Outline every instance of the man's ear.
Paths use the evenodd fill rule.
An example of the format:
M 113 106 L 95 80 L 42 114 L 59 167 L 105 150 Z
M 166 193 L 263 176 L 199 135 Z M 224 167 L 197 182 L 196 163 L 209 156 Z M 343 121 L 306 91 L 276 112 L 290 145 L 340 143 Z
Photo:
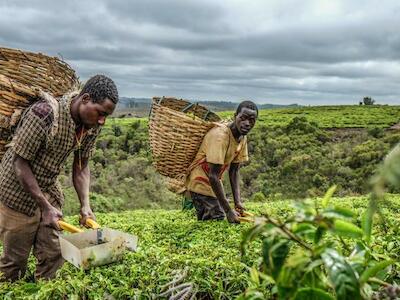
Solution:
M 84 103 L 88 103 L 90 100 L 91 99 L 89 94 L 88 93 L 84 93 L 81 97 L 82 102 Z

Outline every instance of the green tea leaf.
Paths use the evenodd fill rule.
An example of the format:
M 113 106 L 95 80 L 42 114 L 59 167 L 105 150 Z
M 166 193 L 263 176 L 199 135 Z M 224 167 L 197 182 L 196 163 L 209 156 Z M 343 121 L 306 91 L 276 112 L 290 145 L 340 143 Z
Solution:
M 263 240 L 263 257 L 267 267 L 272 277 L 276 280 L 278 277 L 290 249 L 289 246 L 289 242 L 286 240 L 278 240 L 278 241 L 267 238 Z
M 267 274 L 272 276 L 272 266 L 270 256 L 270 248 L 272 247 L 273 243 L 272 239 L 267 237 L 268 238 L 264 238 L 262 242 L 262 250 L 263 260 L 266 267 L 266 272 Z
M 333 232 L 338 235 L 346 237 L 359 238 L 363 236 L 363 231 L 357 226 L 352 223 L 342 220 L 339 219 L 334 221 L 334 225 Z
M 309 261 L 307 257 L 306 260 L 300 258 L 295 260 L 296 262 L 291 261 L 290 267 L 288 262 L 286 262 L 281 271 L 278 278 L 277 285 L 278 295 L 279 295 L 278 299 L 292 299 L 298 291 L 299 285 L 304 275 L 304 269 Z
M 371 267 L 370 267 L 364 271 L 360 277 L 360 284 L 363 284 L 367 282 L 369 278 L 374 277 L 378 272 L 383 270 L 387 267 L 394 263 L 392 260 L 387 260 L 389 261 L 383 261 L 378 263 Z
M 366 238 L 367 243 L 369 243 L 371 238 L 372 230 L 373 216 L 376 210 L 374 206 L 371 202 L 370 202 L 369 206 L 365 212 L 363 213 L 361 221 L 361 227 L 362 225 L 363 232 Z M 372 201 L 372 200 L 373 199 L 369 200 Z
M 320 226 L 319 226 L 315 232 L 314 239 L 314 243 L 317 244 L 318 244 L 321 239 L 322 239 L 323 235 L 326 231 L 326 229 Z
M 298 268 L 303 269 L 305 265 L 309 264 L 310 262 L 310 257 L 303 249 L 299 248 L 298 248 L 289 256 L 288 256 L 285 262 L 285 266 L 293 269 Z
M 302 234 L 311 232 L 315 230 L 315 226 L 311 224 L 303 223 L 298 224 L 293 228 L 293 232 L 297 234 Z
M 260 280 L 259 275 L 257 269 L 255 269 L 254 267 L 250 269 L 250 277 L 253 282 L 258 285 L 260 284 Z
M 400 182 L 400 144 L 397 145 L 397 146 L 392 149 L 386 157 L 383 164 L 383 168 L 381 170 L 382 175 L 386 182 L 391 184 L 394 185 L 398 185 Z
M 252 241 L 256 238 L 263 232 L 267 229 L 266 228 L 265 224 L 258 224 L 251 228 L 246 232 L 243 235 L 243 237 L 240 246 L 241 253 L 243 254 L 245 253 L 246 245 Z
M 334 186 L 330 187 L 324 196 L 323 200 L 322 198 L 322 203 L 321 203 L 323 208 L 326 208 L 328 204 L 328 203 L 335 191 L 337 187 L 336 185 L 332 185 Z
M 289 246 L 289 242 L 285 240 L 283 240 L 276 244 L 271 248 L 271 255 L 273 266 L 273 277 L 276 278 L 278 277 L 285 260 L 288 254 L 290 249 Z
M 323 215 L 327 217 L 334 218 L 346 218 L 344 219 L 352 218 L 356 215 L 355 214 L 352 210 L 345 208 L 336 206 L 333 208 L 329 208 L 325 210 L 324 209 Z
M 319 259 L 312 261 L 307 267 L 305 270 L 306 272 L 310 272 L 314 270 L 312 269 L 319 268 L 320 268 L 321 265 L 323 265 L 323 261 L 320 259 Z
M 361 299 L 360 288 L 356 273 L 347 262 L 336 250 L 332 249 L 327 249 L 321 256 L 323 260 L 328 273 L 329 279 L 336 293 L 337 299 L 350 300 L 356 300 Z
M 36 293 L 40 288 L 39 286 L 34 283 L 31 283 L 27 282 L 26 284 L 25 282 L 21 288 L 23 290 L 27 293 L 32 294 Z
M 320 289 L 316 288 L 303 288 L 299 289 L 294 299 L 295 300 L 332 300 L 336 299 L 333 296 L 326 292 Z

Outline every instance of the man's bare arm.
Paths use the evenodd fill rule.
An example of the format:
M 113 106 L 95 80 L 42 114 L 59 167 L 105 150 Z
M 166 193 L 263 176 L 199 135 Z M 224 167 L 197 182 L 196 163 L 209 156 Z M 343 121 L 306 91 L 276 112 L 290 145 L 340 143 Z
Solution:
M 44 224 L 52 227 L 56 229 L 60 229 L 58 225 L 58 220 L 62 217 L 62 213 L 57 209 L 51 205 L 40 188 L 38 183 L 34 175 L 30 166 L 29 161 L 16 154 L 13 164 L 14 171 L 19 182 L 25 191 L 30 194 L 32 198 L 36 201 L 39 207 L 42 212 L 42 219 Z
M 232 190 L 235 207 L 236 208 L 241 212 L 244 208 L 241 200 L 240 189 L 240 173 L 239 175 L 240 164 L 238 163 L 233 163 L 230 165 L 229 172 L 229 177 Z
M 220 170 L 221 172 L 222 165 L 216 164 L 208 163 L 210 170 L 209 174 L 209 178 L 210 184 L 221 206 L 224 210 L 226 215 L 229 222 L 234 223 L 239 223 L 238 215 L 236 213 L 230 206 L 227 199 L 226 200 L 224 189 L 221 182 L 219 178 Z
M 95 217 L 91 209 L 89 199 L 90 174 L 89 164 L 87 158 L 79 158 L 79 155 L 75 154 L 73 164 L 73 172 L 72 176 L 73 180 L 73 184 L 78 196 L 81 206 L 80 213 L 81 217 L 80 222 L 83 225 L 85 225 L 87 217 L 95 220 Z

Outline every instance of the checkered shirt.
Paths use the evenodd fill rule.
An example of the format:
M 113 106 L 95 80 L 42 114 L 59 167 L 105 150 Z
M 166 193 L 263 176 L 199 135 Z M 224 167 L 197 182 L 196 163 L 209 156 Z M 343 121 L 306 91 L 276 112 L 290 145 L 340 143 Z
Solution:
M 55 133 L 51 133 L 54 121 L 55 123 L 54 113 L 50 105 L 44 100 L 37 102 L 30 107 L 22 117 L 18 128 L 13 138 L 13 146 L 9 148 L 3 157 L 0 166 L 0 200 L 4 204 L 13 209 L 32 217 L 38 205 L 29 193 L 25 192 L 23 188 L 18 181 L 13 166 L 13 162 L 16 156 L 16 154 L 30 162 L 30 166 L 35 177 L 42 191 L 58 202 L 62 206 L 64 198 L 60 185 L 57 178 L 71 152 L 80 152 L 82 158 L 89 158 L 94 148 L 96 138 L 99 133 L 100 129 L 93 129 L 89 130 L 82 140 L 80 151 L 76 144 L 76 126 L 72 118 L 70 111 L 70 103 L 71 99 L 60 99 L 58 121 L 58 126 Z

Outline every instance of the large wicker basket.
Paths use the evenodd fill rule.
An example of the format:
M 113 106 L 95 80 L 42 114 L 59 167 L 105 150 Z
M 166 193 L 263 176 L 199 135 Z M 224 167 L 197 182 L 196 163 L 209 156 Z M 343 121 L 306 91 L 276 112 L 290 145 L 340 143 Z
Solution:
M 203 138 L 207 131 L 220 121 L 220 117 L 203 106 L 191 103 L 185 100 L 169 97 L 154 97 L 149 119 L 149 131 L 150 145 L 153 157 L 153 164 L 158 172 L 163 175 L 169 177 L 169 187 L 175 191 L 179 190 L 183 183 L 184 178 L 187 174 L 188 168 L 197 153 Z
M 17 123 L 21 111 L 32 103 L 37 97 L 40 91 L 46 92 L 58 97 L 77 87 L 79 82 L 74 70 L 66 63 L 55 57 L 51 57 L 38 53 L 33 53 L 19 50 L 0 47 L 0 160 L 5 151 L 5 146 L 10 136 L 10 128 Z

